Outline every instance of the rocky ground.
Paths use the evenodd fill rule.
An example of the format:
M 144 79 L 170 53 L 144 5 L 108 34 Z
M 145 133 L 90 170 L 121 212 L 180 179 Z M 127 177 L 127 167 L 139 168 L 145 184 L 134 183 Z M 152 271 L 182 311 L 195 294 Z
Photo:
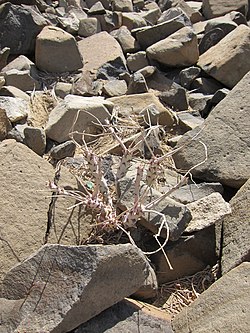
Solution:
M 57 0 L 0 0 L 0 298 L 0 333 L 74 333 L 129 332 L 154 333 L 249 332 L 250 284 L 249 280 L 250 190 L 250 37 L 248 0 L 198 0 L 194 1 L 174 0 Z

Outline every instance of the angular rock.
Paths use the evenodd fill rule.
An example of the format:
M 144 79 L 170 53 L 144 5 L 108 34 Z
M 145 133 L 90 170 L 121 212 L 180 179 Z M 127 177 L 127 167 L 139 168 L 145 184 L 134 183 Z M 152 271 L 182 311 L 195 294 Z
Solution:
M 63 143 L 56 146 L 51 149 L 50 154 L 51 157 L 56 160 L 60 160 L 65 158 L 68 157 L 73 157 L 75 153 L 76 147 L 75 143 L 72 141 L 67 141 Z
M 80 19 L 79 26 L 78 35 L 84 37 L 88 37 L 100 32 L 101 30 L 100 24 L 96 17 L 90 17 L 86 18 Z
M 202 126 L 204 122 L 204 120 L 199 114 L 197 115 L 194 111 L 194 113 L 186 111 L 187 112 L 182 112 L 177 114 L 178 120 L 178 126 L 182 131 L 186 132 L 196 128 Z
M 106 11 L 103 5 L 100 1 L 96 1 L 96 3 L 92 5 L 88 12 L 89 15 L 101 15 L 106 13 Z
M 187 68 L 182 70 L 180 73 L 179 77 L 180 79 L 180 83 L 184 88 L 189 89 L 193 81 L 199 76 L 201 71 L 200 68 L 192 66 L 192 67 Z
M 188 96 L 188 101 L 191 108 L 196 111 L 200 112 L 200 113 L 203 117 L 205 113 L 204 112 L 206 109 L 213 96 L 214 95 L 206 95 L 202 93 L 189 93 Z
M 39 89 L 41 88 L 41 84 L 35 79 L 30 75 L 30 71 L 29 70 L 25 70 L 21 71 L 13 69 L 8 71 L 4 73 L 5 81 L 5 85 L 15 87 L 23 91 L 32 91 L 35 87 L 35 89 Z
M 226 216 L 223 220 L 223 234 L 222 251 L 221 266 L 222 274 L 224 274 L 244 261 L 250 261 L 250 251 L 249 240 L 250 226 L 249 221 L 250 215 L 248 207 L 249 203 L 250 187 L 250 179 L 245 184 L 230 201 L 232 212 L 229 216 Z
M 237 2 L 233 1 L 221 0 L 203 0 L 202 3 L 202 12 L 206 19 L 208 19 L 224 15 L 232 11 L 238 11 L 246 15 L 247 13 L 248 4 L 248 0 L 238 0 Z
M 231 88 L 235 86 L 250 69 L 250 28 L 244 25 L 240 25 L 225 37 L 217 44 L 201 55 L 199 59 L 198 64 L 205 72 L 228 87 Z M 237 68 L 237 71 L 234 69 Z
M 96 134 L 97 126 L 91 123 L 99 121 L 101 124 L 105 124 L 105 119 L 109 119 L 111 115 L 113 104 L 100 97 L 84 97 L 72 95 L 67 95 L 64 100 L 59 103 L 51 112 L 45 129 L 46 131 L 46 135 L 51 139 L 61 143 L 69 139 L 70 139 L 69 134 L 74 131 L 78 131 L 79 133 Z M 77 135 L 74 135 L 75 139 L 81 141 L 81 134 Z M 85 138 L 88 141 L 93 138 L 86 135 Z
M 114 104 L 114 107 L 119 107 L 119 113 L 124 116 L 128 116 L 132 114 L 138 114 L 144 109 L 148 107 L 153 104 L 159 112 L 159 117 L 158 121 L 160 125 L 172 126 L 174 122 L 174 118 L 172 112 L 166 108 L 162 105 L 157 97 L 152 93 L 145 93 L 141 94 L 136 94 L 117 97 L 111 98 L 107 100 Z
M 1 297 L 8 299 L 23 299 L 23 305 L 17 313 L 21 318 L 15 331 L 42 332 L 68 332 L 90 319 L 137 290 L 143 283 L 148 274 L 149 266 L 145 257 L 138 249 L 130 244 L 104 246 L 100 245 L 86 246 L 65 246 L 59 245 L 45 245 L 37 252 L 8 272 L 2 283 Z M 3 327 L 6 323 L 1 323 Z
M 142 11 L 141 14 L 142 18 L 152 26 L 156 24 L 162 13 L 158 6 L 157 6 L 154 8 L 150 9 L 146 11 Z
M 9 119 L 8 118 L 4 109 L 0 108 L 0 141 L 4 140 L 6 138 L 7 134 L 11 129 L 12 127 Z
M 147 93 L 148 91 L 148 89 L 146 81 L 143 75 L 139 72 L 136 72 L 132 74 L 129 81 L 127 92 L 128 96 L 130 94 L 134 94 Z
M 231 18 L 226 16 L 221 16 L 223 17 L 219 17 L 212 19 L 208 20 L 206 25 L 205 28 L 205 33 L 207 33 L 216 28 L 221 29 L 225 36 L 236 28 L 237 28 L 238 25 L 234 22 L 233 22 Z
M 125 95 L 127 91 L 127 84 L 125 80 L 109 80 L 103 87 L 103 92 L 109 97 L 111 97 Z
M 127 65 L 130 71 L 133 72 L 134 72 L 145 67 L 149 65 L 148 61 L 146 57 L 146 52 L 144 51 L 139 51 L 139 52 L 131 54 L 128 54 L 127 61 Z
M 31 127 L 27 126 L 24 130 L 24 143 L 31 149 L 36 153 L 41 156 L 45 153 L 46 143 L 46 137 L 44 129 L 40 128 Z
M 79 327 L 71 333 L 95 333 L 99 332 L 112 333 L 120 333 L 124 332 L 135 333 L 139 332 L 146 333 L 157 333 L 161 332 L 168 333 L 173 333 L 170 321 L 170 316 L 165 312 L 149 304 L 135 301 L 131 299 L 126 299 L 113 306 Z
M 177 168 L 187 170 L 204 160 L 205 156 L 204 146 L 199 142 L 201 141 L 206 145 L 208 152 L 208 161 L 192 169 L 193 176 L 208 181 L 218 181 L 225 185 L 236 188 L 240 187 L 247 181 L 250 176 L 249 168 L 250 164 L 250 156 L 249 151 L 250 143 L 249 138 L 250 124 L 248 116 L 248 106 L 250 102 L 249 90 L 250 82 L 250 73 L 248 73 L 234 88 L 211 112 L 205 122 L 204 127 L 198 136 L 187 144 L 187 142 L 199 132 L 200 128 L 195 129 L 185 134 L 182 139 L 177 143 L 180 148 L 185 142 L 187 145 L 173 156 Z
M 147 26 L 147 22 L 146 21 L 140 14 L 140 13 L 133 12 L 129 13 L 129 12 L 127 13 L 123 12 L 122 15 L 122 25 L 127 27 L 130 31 L 131 30 Z
M 191 83 L 191 87 L 190 87 L 193 91 L 194 89 L 196 93 L 202 93 L 206 95 L 209 95 L 214 94 L 220 89 L 224 88 L 224 86 L 222 84 L 211 77 L 205 78 L 207 77 L 199 77 L 201 78 L 197 78 Z
M 104 31 L 91 36 L 86 38 L 78 42 L 78 46 L 85 63 L 84 68 L 86 70 L 95 73 L 102 68 L 105 64 L 109 64 L 113 65 L 118 68 L 123 68 L 121 69 L 126 70 L 126 61 L 121 47 L 114 37 L 113 37 Z
M 168 37 L 180 29 L 188 25 L 186 22 L 186 17 L 184 13 L 181 15 L 179 15 L 175 17 L 170 20 L 164 21 L 158 24 L 151 27 L 146 27 L 139 29 L 135 31 L 136 35 L 136 39 L 137 39 L 141 47 L 145 50 L 150 46 Z
M 112 3 L 112 10 L 120 12 L 132 12 L 133 10 L 133 4 L 132 0 L 114 0 Z
M 36 49 L 35 53 L 36 61 L 36 65 L 41 71 L 56 72 L 60 73 L 63 72 L 70 72 L 75 71 L 83 67 L 82 57 L 81 56 L 76 42 L 73 36 L 59 28 L 50 26 L 49 27 L 45 27 L 37 37 L 36 42 Z
M 203 20 L 204 19 L 201 13 L 198 9 L 194 8 L 191 8 L 193 7 L 189 5 L 189 3 L 183 0 L 171 0 L 172 7 L 173 6 L 178 7 L 182 9 L 190 19 L 190 20 L 192 23 L 196 23 Z
M 0 90 L 0 96 L 16 97 L 28 101 L 26 102 L 30 102 L 30 96 L 28 94 L 17 88 L 12 86 L 3 86 Z
M 0 40 L 1 50 L 5 47 L 10 48 L 10 54 L 30 54 L 34 53 L 35 47 L 35 41 L 36 37 L 45 26 L 48 25 L 48 21 L 44 19 L 42 15 L 30 7 L 23 7 L 19 5 L 14 5 L 9 2 L 8 3 L 2 4 L 0 8 L 0 19 L 1 33 Z
M 218 332 L 222 333 L 235 332 L 247 333 L 249 330 L 249 318 L 247 308 L 248 310 L 250 304 L 249 301 L 250 283 L 249 279 L 250 267 L 250 263 L 245 262 L 218 280 L 198 297 L 200 298 L 196 300 L 173 319 L 172 324 L 174 332 L 183 333 L 187 333 L 191 331 L 196 333 L 209 332 Z
M 15 122 L 26 119 L 30 113 L 31 109 L 28 101 L 18 98 L 2 96 L 1 98 L 0 96 L 0 108 L 4 109 L 9 120 L 14 123 Z
M 191 28 L 185 27 L 174 33 L 168 37 L 158 42 L 147 48 L 146 52 L 149 59 L 155 60 L 164 65 L 170 66 L 181 67 L 194 65 L 197 61 L 199 57 L 198 48 L 198 44 L 196 35 Z
M 110 33 L 120 44 L 124 53 L 132 52 L 136 52 L 137 51 L 139 47 L 138 44 L 135 39 L 131 34 L 131 33 L 126 26 L 122 26 L 117 30 L 115 30 Z
M 199 43 L 199 53 L 200 55 L 204 53 L 210 48 L 215 45 L 222 39 L 226 36 L 221 28 L 214 28 L 209 31 L 204 35 Z
M 4 47 L 4 48 L 0 50 L 0 71 L 7 65 L 7 61 L 9 56 L 10 48 L 6 47 Z
M 72 84 L 70 83 L 62 82 L 58 82 L 55 86 L 55 91 L 56 95 L 63 99 L 63 98 L 71 93 L 72 88 Z
M 187 110 L 189 106 L 187 97 L 186 92 L 186 90 L 177 84 L 173 82 L 171 82 L 171 84 L 168 90 L 167 91 L 163 91 L 160 95 L 160 99 L 163 104 L 168 106 L 172 108 L 173 110 L 178 111 L 182 111 Z

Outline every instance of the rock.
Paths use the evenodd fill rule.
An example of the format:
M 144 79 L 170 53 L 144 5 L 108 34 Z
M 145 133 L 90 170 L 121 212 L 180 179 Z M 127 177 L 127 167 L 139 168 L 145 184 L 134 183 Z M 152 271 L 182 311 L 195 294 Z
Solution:
M 91 8 L 97 1 L 98 0 L 85 0 L 85 2 L 87 6 L 87 8 Z M 99 2 L 102 4 L 105 9 L 109 9 L 109 4 L 110 6 L 109 0 L 100 0 Z
M 208 20 L 206 25 L 205 28 L 205 33 L 207 33 L 216 28 L 221 29 L 225 36 L 236 28 L 237 28 L 238 25 L 234 22 L 233 22 L 231 18 L 226 16 L 221 16 L 223 17 L 219 17 L 212 19 Z
M 224 274 L 244 261 L 249 261 L 250 259 L 249 234 L 250 230 L 249 223 L 249 212 L 248 207 L 250 188 L 250 179 L 245 184 L 236 194 L 230 201 L 232 212 L 230 215 L 226 216 L 223 220 L 222 252 L 221 265 L 222 274 Z
M 163 104 L 168 106 L 172 108 L 173 110 L 178 111 L 183 111 L 188 109 L 189 107 L 188 101 L 186 93 L 186 90 L 177 84 L 173 82 L 171 82 L 170 88 L 166 91 L 162 92 L 160 95 L 160 99 Z
M 204 120 L 201 116 L 194 113 L 193 115 L 191 112 L 185 111 L 187 112 L 181 112 L 177 114 L 178 120 L 178 125 L 182 131 L 186 132 L 193 129 L 197 127 L 201 127 L 203 125 L 204 121 Z
M 133 5 L 132 0 L 114 0 L 112 3 L 112 10 L 120 12 L 132 12 L 133 10 Z
M 153 210 L 161 213 L 165 216 L 169 231 L 169 239 L 173 241 L 179 239 L 191 219 L 191 215 L 188 209 L 183 205 L 174 201 L 173 199 L 166 197 L 158 203 L 154 205 Z M 118 181 L 119 200 L 118 205 L 123 211 L 132 207 L 133 207 L 134 187 L 134 183 L 131 183 L 131 177 L 124 177 Z M 144 217 L 138 221 L 139 223 L 156 235 L 161 225 L 162 221 L 162 217 L 158 214 L 152 213 L 145 213 Z M 144 205 L 155 200 L 160 198 L 162 194 L 156 190 L 152 189 L 146 197 Z M 161 236 L 166 238 L 167 231 L 165 226 L 163 226 Z M 141 185 L 140 193 L 144 192 L 146 184 Z
M 0 70 L 1 72 L 3 68 L 7 65 L 7 61 L 9 56 L 10 50 L 10 48 L 6 47 L 4 47 L 4 48 L 0 50 Z
M 226 202 L 220 194 L 215 192 L 205 197 L 191 203 L 187 204 L 187 206 L 191 213 L 192 219 L 189 224 L 185 230 L 188 233 L 192 233 L 206 228 L 214 224 L 214 223 L 219 222 L 225 217 L 231 213 L 231 209 L 229 203 Z
M 169 66 L 181 67 L 194 65 L 197 61 L 199 57 L 198 50 L 198 45 L 197 38 L 195 34 L 191 28 L 185 27 L 174 33 L 170 36 L 158 42 L 147 48 L 146 52 L 149 58 L 157 61 L 162 64 Z
M 162 40 L 163 40 L 180 29 L 184 27 L 189 24 L 186 23 L 187 19 L 184 13 L 183 13 L 169 20 L 161 22 L 160 18 L 160 23 L 151 27 L 146 27 L 139 29 L 135 31 L 136 35 L 136 38 L 138 41 L 143 50 L 145 50 L 150 46 Z
M 147 22 L 148 22 L 148 24 L 152 26 L 156 24 L 162 13 L 158 6 L 156 4 L 156 7 L 148 10 L 146 11 L 142 11 L 141 14 L 142 18 Z
M 17 88 L 12 86 L 3 86 L 0 90 L 0 96 L 16 97 L 28 101 L 26 102 L 30 102 L 30 96 L 28 94 Z
M 243 24 L 248 25 L 246 17 L 241 13 L 236 11 L 232 11 L 226 15 L 229 16 L 233 22 L 234 22 L 238 25 Z
M 79 26 L 78 35 L 84 37 L 88 37 L 100 32 L 101 30 L 100 24 L 96 17 L 90 17 L 86 18 L 80 19 Z
M 4 140 L 6 138 L 7 134 L 11 129 L 12 127 L 9 119 L 8 118 L 4 109 L 0 108 L 0 141 Z
M 154 104 L 159 113 L 159 124 L 169 126 L 173 126 L 174 118 L 172 112 L 161 104 L 158 98 L 152 93 L 145 93 L 141 94 L 136 94 L 117 97 L 111 98 L 107 100 L 114 104 L 114 107 L 119 107 L 119 113 L 124 116 L 128 116 L 132 114 L 139 114 L 142 110 L 146 108 L 150 105 Z
M 172 6 L 176 6 L 178 9 L 178 7 L 182 9 L 190 19 L 192 23 L 195 23 L 203 20 L 204 19 L 202 15 L 199 10 L 190 6 L 189 6 L 188 2 L 187 2 L 183 0 L 171 0 Z
M 81 56 L 76 42 L 73 36 L 59 28 L 49 26 L 51 27 L 45 27 L 37 37 L 36 44 L 36 49 L 35 53 L 36 61 L 36 65 L 39 69 L 44 71 L 61 73 L 64 72 L 70 72 L 75 71 L 82 68 L 83 64 Z
M 57 96 L 63 99 L 64 99 L 64 97 L 70 94 L 72 89 L 72 85 L 71 83 L 61 82 L 57 82 L 55 86 L 55 92 Z
M 220 42 L 200 56 L 198 63 L 198 67 L 199 66 L 208 74 L 225 85 L 230 88 L 234 87 L 241 79 L 250 69 L 250 28 L 244 25 L 240 25 L 220 41 Z M 237 67 L 237 71 L 233 70 Z
M 54 147 L 50 150 L 50 155 L 53 159 L 58 160 L 65 159 L 63 158 L 69 157 L 73 157 L 75 153 L 76 147 L 75 143 L 72 141 L 67 141 Z
M 130 94 L 134 94 L 147 93 L 148 91 L 148 89 L 146 81 L 144 77 L 141 73 L 137 72 L 135 72 L 135 73 L 131 75 L 128 86 L 127 92 L 128 96 Z
M 147 26 L 147 22 L 146 21 L 140 14 L 140 13 L 133 12 L 129 13 L 129 12 L 127 13 L 123 12 L 122 15 L 122 25 L 127 27 L 130 31 L 131 30 Z
M 199 53 L 200 55 L 204 53 L 210 48 L 215 45 L 222 39 L 226 36 L 221 28 L 215 28 L 205 33 L 205 34 L 202 38 L 199 44 Z
M 45 128 L 47 137 L 57 142 L 61 143 L 69 139 L 70 139 L 69 134 L 74 131 L 78 131 L 79 133 L 96 134 L 97 129 L 97 125 L 92 125 L 92 121 L 104 124 L 106 119 L 110 119 L 113 106 L 113 104 L 99 97 L 84 97 L 72 95 L 67 95 L 64 100 L 59 103 L 52 111 L 49 116 L 49 119 Z M 81 141 L 82 134 L 75 134 L 74 138 Z M 85 138 L 88 141 L 93 138 L 86 135 Z
M 155 266 L 156 274 L 159 285 L 190 276 L 206 268 L 208 265 L 212 267 L 217 261 L 216 250 L 215 252 L 216 242 L 214 226 L 212 226 L 188 236 L 183 236 L 176 242 L 169 242 L 164 249 L 173 268 L 171 271 L 165 257 L 161 251 L 151 256 L 152 264 Z
M 7 139 L 13 139 L 18 142 L 23 143 L 24 143 L 24 129 L 28 126 L 26 122 L 25 124 L 18 124 L 13 127 L 8 133 L 7 135 Z
M 132 72 L 134 72 L 143 68 L 149 65 L 148 61 L 146 57 L 146 52 L 144 51 L 140 51 L 135 53 L 129 54 L 127 56 L 127 63 L 128 69 Z
M 46 141 L 46 137 L 44 129 L 41 128 L 27 127 L 24 130 L 24 143 L 31 149 L 36 153 L 41 156 L 45 153 Z
M 29 102 L 20 98 L 1 96 L 0 99 L 0 108 L 4 109 L 9 120 L 13 123 L 17 122 L 21 120 L 25 120 L 27 118 L 31 111 Z
M 184 88 L 189 89 L 193 81 L 199 76 L 201 71 L 200 68 L 192 66 L 187 68 L 186 68 L 181 71 L 179 76 L 180 80 L 180 83 Z
M 0 249 L 1 254 L 0 261 L 0 280 L 2 280 L 8 270 L 21 260 L 29 256 L 32 252 L 36 251 L 43 245 L 48 221 L 48 217 L 49 205 L 51 201 L 46 190 L 46 181 L 53 180 L 55 171 L 50 164 L 24 145 L 13 140 L 4 140 L 0 145 L 0 180 L 1 184 L 0 193 L 0 207 L 1 213 L 0 228 L 1 232 Z M 75 244 L 76 240 L 74 234 L 70 228 L 66 229 L 62 237 L 60 235 L 68 220 L 70 213 L 67 208 L 76 202 L 70 199 L 66 202 L 63 198 L 57 198 L 54 213 L 54 222 L 57 230 L 55 234 L 53 226 L 51 230 L 47 241 L 55 244 L 60 236 L 62 243 L 67 244 Z M 75 179 L 68 171 L 64 169 L 59 182 L 59 186 L 67 186 L 72 189 L 77 188 Z M 76 229 L 79 224 L 79 212 L 74 210 L 71 221 Z M 83 223 L 81 225 L 80 238 L 84 237 L 84 229 L 87 225 Z
M 170 316 L 165 312 L 149 304 L 148 304 L 130 299 L 125 299 L 106 310 L 94 318 L 90 320 L 73 331 L 73 333 L 95 333 L 99 332 L 112 333 L 120 333 L 124 332 L 137 333 L 138 329 L 144 333 L 157 333 L 161 332 L 168 333 L 173 333 L 170 322 Z
M 212 98 L 215 95 L 206 95 L 202 93 L 189 93 L 188 96 L 188 101 L 190 106 L 193 110 L 198 111 L 204 118 L 205 111 Z
M 202 93 L 206 95 L 208 95 L 215 94 L 218 90 L 223 88 L 224 87 L 221 83 L 210 77 L 206 78 L 207 77 L 200 77 L 202 78 L 197 78 L 192 82 L 191 87 L 192 90 L 195 90 L 196 93 Z
M 240 187 L 246 182 L 250 175 L 248 166 L 250 165 L 249 147 L 250 143 L 248 137 L 248 133 L 250 124 L 248 121 L 248 103 L 249 96 L 248 92 L 250 81 L 250 73 L 248 73 L 235 87 L 210 113 L 199 136 L 187 144 L 188 140 L 196 135 L 201 130 L 198 128 L 185 134 L 179 142 L 177 147 L 181 147 L 184 143 L 188 145 L 173 156 L 177 168 L 187 170 L 204 160 L 205 156 L 204 148 L 200 140 L 205 144 L 208 150 L 208 161 L 198 166 L 192 170 L 193 176 L 208 181 L 218 181 L 225 185 L 236 188 Z
M 5 84 L 5 80 L 3 76 L 0 76 L 0 90 Z
M 91 36 L 86 38 L 78 42 L 78 46 L 85 63 L 84 68 L 87 71 L 95 73 L 106 65 L 108 64 L 112 65 L 116 68 L 121 68 L 123 71 L 126 70 L 126 61 L 121 47 L 114 37 L 113 37 L 106 32 L 104 31 Z
M 1 33 L 0 40 L 1 50 L 5 47 L 10 48 L 10 54 L 18 55 L 21 54 L 30 54 L 34 53 L 35 47 L 35 41 L 36 37 L 45 26 L 48 25 L 48 21 L 40 14 L 31 7 L 23 7 L 19 5 L 14 5 L 9 2 L 1 5 L 0 12 L 0 19 Z
M 219 183 L 202 183 L 198 184 L 191 184 L 185 185 L 174 191 L 170 196 L 175 200 L 184 204 L 188 204 L 197 201 L 214 193 L 216 193 L 223 194 L 224 190 L 223 191 L 223 186 Z
M 126 26 L 123 26 L 116 30 L 113 30 L 110 34 L 119 42 L 121 46 L 123 51 L 125 54 L 129 52 L 135 52 L 137 51 L 139 47 L 138 44 L 135 39 L 131 34 L 131 33 Z
M 111 97 L 125 95 L 127 91 L 127 84 L 125 80 L 111 80 L 104 84 L 103 89 L 104 94 L 108 96 L 109 97 Z
M 247 310 L 249 307 L 249 297 L 250 285 L 249 280 L 250 264 L 246 262 L 242 264 L 218 280 L 204 292 L 188 307 L 187 307 L 173 319 L 172 324 L 174 332 L 183 333 L 187 333 L 191 331 L 198 333 L 205 332 L 215 332 L 226 333 L 234 331 L 235 332 L 247 333 L 249 329 L 249 317 L 247 314 Z
M 92 5 L 88 12 L 89 15 L 101 15 L 106 13 L 106 11 L 103 5 L 100 1 L 96 1 L 96 3 Z
M 231 1 L 229 2 L 225 0 L 203 0 L 202 3 L 202 12 L 206 19 L 208 19 L 224 15 L 232 11 L 238 11 L 246 15 L 247 13 L 248 4 L 248 0 L 240 0 L 236 2 Z
M 7 299 L 23 299 L 23 305 L 17 314 L 21 317 L 15 332 L 24 331 L 68 332 L 97 315 L 114 304 L 136 291 L 143 283 L 148 274 L 148 264 L 143 254 L 135 247 L 130 244 L 125 244 L 105 246 L 100 245 L 84 246 L 65 246 L 57 244 L 55 245 L 46 245 L 23 262 L 17 265 L 8 272 L 2 283 L 1 297 Z M 6 326 L 8 332 L 8 323 L 1 322 L 2 326 Z

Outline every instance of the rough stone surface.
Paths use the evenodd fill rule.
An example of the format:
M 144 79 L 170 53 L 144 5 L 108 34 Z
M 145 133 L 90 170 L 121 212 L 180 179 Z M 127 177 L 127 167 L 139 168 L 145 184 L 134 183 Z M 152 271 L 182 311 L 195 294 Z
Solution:
M 103 86 L 103 90 L 105 94 L 109 97 L 111 97 L 125 95 L 127 91 L 127 84 L 125 80 L 110 80 Z
M 113 107 L 112 103 L 108 102 L 101 98 L 97 97 L 93 98 L 89 97 L 84 97 L 71 95 L 67 95 L 64 100 L 57 105 L 52 111 L 49 116 L 48 122 L 46 126 L 46 135 L 50 138 L 60 143 L 61 143 L 69 139 L 69 134 L 73 131 L 79 131 L 80 133 L 87 132 L 85 133 L 95 134 L 96 126 L 92 125 L 92 121 L 97 122 L 96 118 L 102 123 L 104 124 L 105 119 L 109 119 Z M 75 137 L 80 140 L 81 135 Z
M 148 274 L 148 264 L 143 254 L 135 247 L 129 244 L 105 246 L 100 245 L 86 246 L 46 245 L 23 262 L 11 269 L 3 280 L 0 294 L 2 298 L 16 300 L 23 299 L 24 303 L 18 314 L 22 318 L 14 332 L 26 331 L 27 333 L 36 332 L 68 332 L 134 292 L 142 285 Z M 8 327 L 8 323 L 1 323 L 2 326 Z
M 237 193 L 231 200 L 230 203 L 232 209 L 232 213 L 228 216 L 223 219 L 223 236 L 222 251 L 221 266 L 222 274 L 226 273 L 230 270 L 244 261 L 250 261 L 250 248 L 249 244 L 250 220 L 250 215 L 248 207 L 249 203 L 250 193 L 250 179 L 245 184 Z
M 37 37 L 36 44 L 36 49 L 35 53 L 36 59 L 36 66 L 40 69 L 44 71 L 51 72 L 69 72 L 74 71 L 83 67 L 82 59 L 76 42 L 73 36 L 61 29 L 57 27 L 45 27 Z
M 243 263 L 218 280 L 203 293 L 188 307 L 183 310 L 180 314 L 176 316 L 172 322 L 174 332 L 179 333 L 187 333 L 191 331 L 196 333 L 211 332 L 216 332 L 225 333 L 232 332 L 247 333 L 249 330 L 249 326 L 250 322 L 248 313 L 249 305 L 250 282 L 249 278 L 250 270 L 250 263 Z
M 107 100 L 111 101 L 115 107 L 119 107 L 119 111 L 122 115 L 127 116 L 131 114 L 139 114 L 143 110 L 153 104 L 154 104 L 156 108 L 159 112 L 159 123 L 163 125 L 171 126 L 173 124 L 174 120 L 172 112 L 166 108 L 162 105 L 157 97 L 152 93 L 145 93 L 141 94 L 135 94 L 126 96 L 114 97 Z
M 250 126 L 248 114 L 250 77 L 249 72 L 234 88 L 211 112 L 205 122 L 204 127 L 197 138 L 195 138 L 183 149 L 182 149 L 173 156 L 177 167 L 186 170 L 203 161 L 205 157 L 205 151 L 203 146 L 200 142 L 200 140 L 205 144 L 208 150 L 208 161 L 192 170 L 193 176 L 209 181 L 218 181 L 224 184 L 235 188 L 239 188 L 247 181 L 250 176 L 250 149 L 249 134 Z M 198 128 L 185 134 L 182 139 L 178 142 L 178 147 L 180 147 L 201 130 Z
M 44 129 L 40 128 L 31 127 L 27 126 L 24 130 L 24 143 L 31 149 L 36 153 L 41 156 L 44 154 L 46 146 L 46 137 Z
M 232 11 L 239 11 L 246 15 L 247 13 L 248 4 L 248 0 L 229 1 L 225 0 L 203 0 L 202 3 L 202 12 L 206 19 L 208 19 L 216 17 L 221 16 Z
M 234 87 L 250 69 L 250 28 L 244 25 L 240 25 L 225 37 L 217 44 L 201 55 L 199 59 L 198 64 L 203 70 L 211 76 L 225 85 L 230 88 Z M 237 71 L 234 69 L 237 68 Z
M 4 109 L 0 108 L 0 141 L 4 140 L 6 138 L 7 134 L 11 129 L 12 127 L 9 119 L 8 118 Z
M 8 118 L 11 122 L 15 122 L 26 119 L 30 113 L 31 111 L 29 103 L 27 101 L 20 98 L 1 96 L 0 99 L 0 107 L 5 110 L 6 114 Z
M 57 146 L 52 148 L 50 152 L 50 156 L 54 159 L 58 160 L 63 159 L 67 157 L 73 157 L 76 149 L 76 146 L 74 142 L 72 141 L 67 141 L 63 143 L 58 145 Z
M 148 304 L 146 304 L 129 299 L 125 299 L 108 309 L 102 312 L 102 313 L 78 328 L 72 333 L 122 333 L 126 332 L 133 333 L 138 333 L 138 331 L 144 333 L 173 333 L 170 322 L 170 317 L 164 312 Z
M 191 28 L 185 27 L 174 33 L 168 37 L 158 42 L 147 48 L 147 56 L 151 59 L 155 60 L 164 65 L 171 66 L 181 67 L 194 65 L 197 61 L 199 57 L 198 48 L 198 44 L 196 35 Z

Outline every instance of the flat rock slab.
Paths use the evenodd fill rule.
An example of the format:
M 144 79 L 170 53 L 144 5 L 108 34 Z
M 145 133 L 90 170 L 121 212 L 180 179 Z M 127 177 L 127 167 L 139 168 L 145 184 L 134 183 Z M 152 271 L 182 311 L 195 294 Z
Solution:
M 225 185 L 235 188 L 239 188 L 247 181 L 250 176 L 250 135 L 249 137 L 250 127 L 249 110 L 250 96 L 249 92 L 250 84 L 250 72 L 244 76 L 244 77 L 234 88 L 212 111 L 207 118 L 203 129 L 197 128 L 185 134 L 178 142 L 177 147 L 181 147 L 184 143 L 186 146 L 173 156 L 177 168 L 187 170 L 203 161 L 205 157 L 205 151 L 201 141 L 206 145 L 208 152 L 208 161 L 192 170 L 193 176 L 208 181 L 218 181 Z M 200 130 L 200 134 L 189 142 Z
M 233 88 L 242 78 L 250 69 L 250 28 L 244 25 L 240 25 L 236 28 L 226 36 L 217 44 L 201 55 L 198 62 L 198 66 L 199 66 L 208 74 L 225 85 L 229 88 Z
M 146 304 L 129 299 L 126 299 L 114 305 L 72 332 L 73 333 L 122 333 L 126 332 L 133 333 L 173 333 L 170 321 L 170 316 L 164 312 L 148 304 Z
M 70 331 L 136 291 L 144 282 L 148 274 L 148 262 L 140 250 L 130 244 L 111 245 L 105 246 L 101 245 L 85 246 L 66 246 L 55 244 L 43 246 L 40 250 L 23 262 L 14 267 L 6 276 L 2 283 L 0 297 L 10 300 L 23 300 L 22 305 L 17 312 L 18 322 L 14 332 L 39 333 L 60 333 Z M 11 320 L 6 316 L 5 322 L 1 322 L 0 327 L 5 327 L 7 332 Z
M 231 200 L 230 203 L 232 209 L 232 213 L 223 219 L 223 236 L 222 251 L 221 266 L 222 274 L 226 273 L 231 269 L 240 264 L 241 262 L 250 260 L 250 246 L 249 242 L 250 228 L 250 213 L 249 209 L 250 189 L 250 179 L 245 184 L 237 193 Z
M 172 323 L 174 332 L 179 333 L 186 333 L 193 332 L 198 333 L 211 332 L 226 333 L 230 332 L 247 333 L 249 332 L 250 322 L 249 312 L 250 302 L 249 296 L 250 292 L 250 263 L 245 262 L 218 280 L 195 300 L 191 305 L 187 307 L 173 319 Z

